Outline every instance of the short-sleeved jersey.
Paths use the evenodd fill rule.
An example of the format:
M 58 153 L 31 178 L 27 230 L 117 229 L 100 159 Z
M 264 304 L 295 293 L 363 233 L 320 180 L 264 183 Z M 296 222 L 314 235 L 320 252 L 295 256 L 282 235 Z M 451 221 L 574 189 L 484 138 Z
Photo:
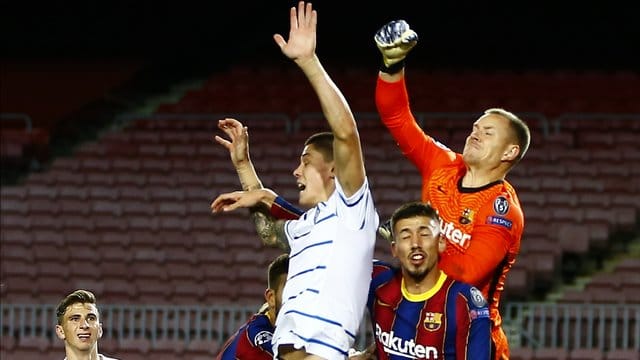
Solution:
M 367 305 L 375 334 L 377 358 L 382 360 L 431 359 L 460 360 L 475 359 L 489 359 L 491 355 L 491 325 L 487 303 L 478 289 L 469 285 L 454 280 L 442 272 L 435 286 L 425 294 L 417 295 L 409 294 L 404 287 L 401 270 L 381 262 L 375 262 Z
M 326 202 L 322 202 L 307 211 L 299 219 L 285 221 L 285 231 L 290 247 L 288 278 L 283 291 L 283 303 L 278 315 L 273 343 L 275 352 L 280 344 L 292 344 L 305 346 L 308 352 L 328 358 L 333 357 L 344 358 L 352 345 L 364 312 L 372 268 L 373 254 L 379 220 L 366 178 L 360 189 L 349 198 L 345 195 L 338 180 L 336 180 L 336 189 Z M 309 350 L 313 347 L 324 347 L 321 354 Z
M 437 210 L 442 219 L 441 230 L 447 240 L 447 250 L 441 255 L 440 268 L 452 278 L 478 287 L 490 304 L 491 318 L 495 326 L 501 326 L 501 319 L 498 309 L 507 274 L 514 263 L 519 250 L 524 224 L 524 219 L 519 200 L 513 187 L 506 181 L 497 181 L 478 188 L 464 188 L 461 184 L 466 168 L 461 155 L 452 151 L 424 133 L 411 113 L 404 80 L 390 83 L 378 78 L 376 90 L 376 104 L 382 120 L 396 141 L 404 155 L 417 167 L 423 179 L 422 192 L 422 200 L 430 203 Z
M 274 327 L 266 314 L 254 314 L 244 325 L 237 330 L 235 334 L 226 341 L 216 360 L 270 360 L 274 357 L 271 343 L 274 331 Z

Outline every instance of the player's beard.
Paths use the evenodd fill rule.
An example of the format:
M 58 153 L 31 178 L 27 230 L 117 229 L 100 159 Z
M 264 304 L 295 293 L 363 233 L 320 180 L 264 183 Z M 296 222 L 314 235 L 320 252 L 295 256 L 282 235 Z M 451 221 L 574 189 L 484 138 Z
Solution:
M 415 268 L 411 270 L 407 269 L 407 274 L 417 283 L 419 283 L 423 281 L 428 274 L 432 271 L 436 264 L 437 263 L 430 261 L 432 260 L 427 260 L 426 266 L 424 268 L 420 267 Z

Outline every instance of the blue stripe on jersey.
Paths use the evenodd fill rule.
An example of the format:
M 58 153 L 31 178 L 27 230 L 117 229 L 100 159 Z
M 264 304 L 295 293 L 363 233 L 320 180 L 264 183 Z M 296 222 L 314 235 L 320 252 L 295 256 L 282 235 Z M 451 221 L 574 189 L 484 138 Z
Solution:
M 332 349 L 344 355 L 345 356 L 349 355 L 348 354 L 347 350 L 338 348 L 338 347 L 316 339 L 308 338 L 303 337 L 296 333 L 292 331 L 293 334 L 308 343 L 315 343 Z
M 314 224 L 318 224 L 331 218 L 337 216 L 335 213 L 332 213 L 327 216 L 323 218 L 317 219 L 314 220 Z
M 346 198 L 341 194 L 339 194 L 342 201 L 347 207 L 352 207 L 357 205 L 362 199 L 367 192 L 365 191 L 363 191 L 359 198 L 354 202 L 350 204 L 348 203 Z
M 373 312 L 373 306 L 375 302 L 375 292 L 379 286 L 388 283 L 395 274 L 395 271 L 392 265 L 379 260 L 374 260 L 373 267 L 374 267 L 374 271 L 380 268 L 383 269 L 378 273 L 371 279 L 368 298 L 367 305 L 369 309 L 369 313 L 372 314 Z
M 313 268 L 304 270 L 295 274 L 288 279 L 287 281 L 289 281 L 294 278 L 300 275 L 311 272 L 317 270 L 322 270 L 326 269 L 326 266 L 322 265 L 320 265 Z
M 314 289 L 308 288 L 298 293 L 297 295 L 291 296 L 288 299 L 287 297 L 287 301 L 293 299 L 298 298 L 296 297 L 303 293 L 308 291 L 319 295 L 320 291 L 316 289 Z
M 456 341 L 457 323 L 456 304 L 457 300 L 456 297 L 461 290 L 461 283 L 453 282 L 447 292 L 445 301 L 447 318 L 446 322 L 447 324 L 444 347 L 445 360 L 447 360 L 447 354 L 456 354 Z M 448 358 L 455 360 L 455 356 L 453 356 Z
M 325 241 L 319 242 L 311 244 L 305 247 L 296 253 L 289 256 L 289 259 L 291 259 L 300 254 L 304 251 L 308 249 L 316 246 L 327 245 L 333 243 L 333 240 L 327 240 Z
M 401 314 L 401 316 L 396 316 L 393 326 L 393 331 L 396 335 L 398 337 L 402 339 L 415 339 L 417 332 L 416 327 L 421 317 L 421 312 L 426 302 L 413 302 L 403 298 L 398 305 L 396 312 L 397 314 Z M 396 353 L 392 349 L 388 349 L 390 354 Z M 408 349 L 398 349 L 402 351 L 408 351 Z M 407 355 L 401 354 L 396 354 L 403 357 Z
M 342 324 L 333 320 L 315 315 L 313 315 L 306 313 L 301 312 L 297 310 L 290 310 L 285 312 L 285 314 L 292 314 L 290 313 L 296 314 L 310 318 L 322 321 L 342 328 Z M 354 338 L 356 337 L 354 336 L 353 336 L 347 332 L 347 334 L 348 334 Z
M 283 198 L 279 196 L 277 196 L 275 200 L 275 203 L 279 205 L 282 208 L 293 214 L 297 215 L 299 217 L 305 212 L 297 208 L 288 202 Z

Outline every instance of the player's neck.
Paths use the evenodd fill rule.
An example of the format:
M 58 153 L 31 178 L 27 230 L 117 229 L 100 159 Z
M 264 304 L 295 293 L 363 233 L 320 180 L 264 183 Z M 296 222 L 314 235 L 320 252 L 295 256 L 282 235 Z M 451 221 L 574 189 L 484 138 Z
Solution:
M 469 167 L 463 177 L 462 176 L 461 186 L 465 188 L 478 188 L 492 183 L 500 180 L 504 180 L 505 176 L 505 172 L 501 168 L 487 169 L 481 169 Z
M 421 280 L 417 281 L 409 276 L 403 276 L 401 287 L 404 297 L 412 301 L 423 301 L 433 295 L 442 285 L 446 277 L 437 266 Z
M 99 359 L 98 354 L 97 347 L 90 351 L 67 350 L 65 360 L 97 360 Z

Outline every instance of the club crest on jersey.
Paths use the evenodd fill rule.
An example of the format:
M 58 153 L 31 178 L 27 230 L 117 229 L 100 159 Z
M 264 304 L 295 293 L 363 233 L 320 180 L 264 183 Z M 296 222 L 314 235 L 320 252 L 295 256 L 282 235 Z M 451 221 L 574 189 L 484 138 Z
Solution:
M 464 225 L 471 223 L 473 221 L 475 213 L 472 209 L 466 208 L 465 208 L 462 213 L 462 214 L 459 219 L 459 222 Z
M 255 335 L 254 340 L 254 344 L 258 346 L 271 343 L 272 339 L 272 333 L 268 331 L 262 331 Z
M 508 212 L 509 208 L 509 204 L 507 199 L 503 196 L 499 196 L 494 202 L 493 208 L 494 207 L 495 212 L 500 215 L 504 215 Z
M 435 331 L 439 329 L 442 323 L 442 313 L 426 312 L 425 314 L 425 318 L 423 323 L 426 330 L 431 331 Z

